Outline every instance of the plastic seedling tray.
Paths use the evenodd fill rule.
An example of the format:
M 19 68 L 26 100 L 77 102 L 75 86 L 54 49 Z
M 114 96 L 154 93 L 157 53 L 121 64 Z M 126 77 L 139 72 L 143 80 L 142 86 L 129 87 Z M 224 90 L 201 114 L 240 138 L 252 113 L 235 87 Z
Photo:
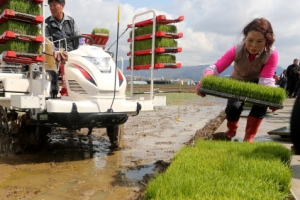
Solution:
M 265 106 L 282 109 L 284 105 L 272 103 L 259 100 L 255 99 L 253 99 L 245 97 L 233 95 L 231 94 L 223 93 L 215 91 L 202 88 L 198 88 L 200 89 L 198 90 L 200 93 L 210 95 L 219 97 L 223 98 L 236 100 L 239 101 L 247 102 L 258 105 Z
M 180 63 L 155 63 L 154 65 L 154 69 L 170 68 L 174 69 L 179 68 L 183 65 Z M 143 65 L 139 65 L 133 66 L 133 69 L 136 70 L 147 70 L 151 68 L 151 64 L 147 64 Z M 127 70 L 131 70 L 131 66 L 129 66 L 128 65 Z
M 177 53 L 182 52 L 182 47 L 158 47 L 154 49 L 155 53 Z M 152 49 L 145 49 L 147 50 L 142 50 L 136 51 L 135 50 L 134 55 L 141 55 L 150 54 L 152 53 Z M 127 56 L 131 56 L 131 52 L 129 52 L 128 51 Z

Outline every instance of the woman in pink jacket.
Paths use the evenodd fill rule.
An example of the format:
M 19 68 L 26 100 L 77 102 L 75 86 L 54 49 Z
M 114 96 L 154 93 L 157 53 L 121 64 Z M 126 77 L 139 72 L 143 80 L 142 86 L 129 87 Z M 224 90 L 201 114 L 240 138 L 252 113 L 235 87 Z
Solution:
M 242 33 L 244 37 L 242 42 L 232 47 L 214 64 L 206 68 L 203 72 L 203 77 L 211 75 L 217 76 L 221 73 L 234 62 L 234 68 L 231 74 L 231 78 L 247 82 L 252 82 L 268 86 L 275 87 L 275 82 L 273 77 L 278 63 L 278 54 L 273 44 L 275 40 L 271 23 L 264 18 L 256 18 L 244 27 Z M 236 135 L 236 131 L 238 127 L 238 123 L 243 107 L 244 103 L 239 101 L 232 100 L 228 100 L 227 105 L 225 109 L 228 129 L 220 139 L 230 140 Z M 266 116 L 267 106 L 253 105 L 248 117 L 245 133 L 244 141 L 252 142 L 264 117 Z M 196 90 L 197 94 L 203 97 L 206 95 L 199 93 L 198 89 L 201 87 L 201 82 L 197 85 Z

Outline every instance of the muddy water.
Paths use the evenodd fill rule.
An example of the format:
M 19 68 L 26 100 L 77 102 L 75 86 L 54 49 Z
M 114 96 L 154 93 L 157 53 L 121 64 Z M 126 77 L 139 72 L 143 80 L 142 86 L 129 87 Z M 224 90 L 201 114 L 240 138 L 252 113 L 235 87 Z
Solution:
M 70 134 L 66 132 L 61 132 L 56 134 L 51 134 L 51 141 L 42 151 L 36 152 L 30 149 L 20 155 L 15 155 L 9 150 L 7 145 L 2 145 L 0 157 L 0 195 L 1 199 L 72 199 L 131 199 L 123 195 L 138 187 L 138 182 L 145 173 L 149 173 L 150 168 L 145 168 L 141 170 L 126 170 L 119 167 L 124 159 L 122 151 L 118 151 L 112 152 L 109 148 L 110 143 L 106 137 L 99 132 L 89 137 L 82 134 Z
M 29 150 L 20 155 L 16 155 L 11 152 L 8 145 L 1 145 L 0 160 L 0 199 L 52 200 L 108 200 L 112 199 L 121 200 L 134 199 L 135 194 L 143 183 L 143 176 L 147 174 L 154 174 L 154 163 L 158 161 L 169 161 L 182 146 L 193 137 L 196 131 L 204 126 L 209 120 L 214 118 L 224 109 L 225 101 L 206 98 L 201 101 L 194 101 L 180 107 L 180 113 L 177 106 L 159 108 L 149 112 L 141 112 L 138 116 L 130 118 L 125 125 L 124 148 L 119 151 L 112 151 L 108 148 L 110 144 L 104 129 L 95 129 L 91 136 L 87 136 L 87 130 L 75 133 L 62 130 L 49 135 L 51 141 L 41 150 Z

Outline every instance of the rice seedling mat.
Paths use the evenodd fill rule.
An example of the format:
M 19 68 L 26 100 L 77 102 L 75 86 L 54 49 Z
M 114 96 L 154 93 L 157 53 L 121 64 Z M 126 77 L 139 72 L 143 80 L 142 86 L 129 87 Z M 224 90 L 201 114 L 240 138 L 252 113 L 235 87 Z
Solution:
M 39 4 L 43 3 L 43 0 L 26 0 L 33 3 L 35 3 Z M 2 0 L 0 3 L 0 8 L 2 6 L 10 0 Z
M 156 17 L 156 24 L 165 24 L 176 23 L 184 20 L 184 16 L 180 16 L 176 19 L 167 19 L 165 15 L 159 15 L 157 16 Z M 149 25 L 152 25 L 153 23 L 153 19 L 147 19 L 149 20 L 145 20 L 140 22 L 135 23 L 135 27 L 141 27 Z M 133 26 L 134 25 L 130 24 L 126 27 L 131 28 L 133 28 Z
M 91 37 L 93 40 L 93 44 L 103 46 L 101 47 L 105 47 L 106 44 L 109 38 L 109 30 L 104 28 L 95 28 L 93 29 L 91 34 L 81 34 L 83 35 Z M 90 44 L 90 40 L 86 38 L 85 37 L 85 42 L 86 44 Z
M 43 62 L 44 61 L 44 57 L 40 55 L 29 53 L 22 53 L 11 51 L 4 51 L 0 56 L 4 62 L 11 63 L 15 63 L 30 64 L 39 62 Z
M 155 53 L 177 53 L 182 52 L 182 47 L 158 47 L 154 49 Z M 152 53 L 152 49 L 148 49 L 144 50 L 136 51 L 134 53 L 135 56 L 141 55 L 150 54 Z M 128 51 L 127 56 L 131 56 L 131 52 L 129 52 Z
M 32 42 L 42 43 L 44 40 L 45 39 L 41 36 L 32 36 L 20 34 L 17 34 L 11 31 L 5 31 L 0 37 L 0 44 L 2 44 L 8 41 L 13 39 L 14 40 L 16 39 L 25 41 Z
M 0 24 L 1 24 L 9 20 L 18 20 L 27 22 L 35 24 L 39 24 L 43 23 L 44 19 L 43 16 L 26 14 L 27 13 L 16 12 L 12 10 L 6 8 L 0 16 Z
M 92 38 L 95 45 L 98 45 L 105 46 L 109 38 L 109 35 L 107 34 L 94 34 L 96 35 L 90 34 L 81 34 L 87 36 L 88 36 Z M 85 39 L 85 43 L 88 44 L 90 44 L 90 40 L 89 39 Z
M 248 97 L 238 96 L 234 95 L 220 92 L 215 91 L 202 88 L 198 88 L 200 89 L 198 90 L 200 93 L 214 96 L 229 99 L 231 99 L 243 102 L 248 102 L 253 104 L 265 106 L 282 109 L 284 105 L 272 103 L 255 99 L 247 98 Z
M 34 36 L 41 35 L 40 32 L 40 27 L 35 24 L 31 23 L 29 23 L 17 20 L 8 20 L 0 25 L 0 35 L 1 35 L 6 31 L 10 31 L 14 33 L 14 34 L 27 35 Z
M 154 69 L 157 69 L 170 68 L 174 69 L 182 67 L 182 64 L 180 63 L 155 63 L 154 65 Z M 149 65 L 137 65 L 133 66 L 133 69 L 136 70 L 147 70 L 151 68 L 151 67 L 150 63 Z M 129 66 L 128 65 L 127 70 L 131 70 L 131 66 Z
M 160 37 L 169 38 L 178 39 L 183 37 L 183 33 L 170 33 L 162 31 L 159 31 L 155 33 L 155 37 Z M 137 36 L 133 39 L 136 41 L 144 40 L 153 38 L 152 37 L 152 34 L 144 34 L 146 35 Z M 126 41 L 128 42 L 132 42 L 132 38 L 130 38 Z

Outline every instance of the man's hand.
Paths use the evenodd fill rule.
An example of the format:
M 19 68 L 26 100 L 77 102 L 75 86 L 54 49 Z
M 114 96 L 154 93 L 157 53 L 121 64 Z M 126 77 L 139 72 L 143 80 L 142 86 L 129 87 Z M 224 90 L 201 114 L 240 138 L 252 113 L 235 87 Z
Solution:
M 56 62 L 56 64 L 62 63 L 60 64 L 65 64 L 65 63 L 68 59 L 68 52 L 66 51 L 54 51 L 53 55 Z

